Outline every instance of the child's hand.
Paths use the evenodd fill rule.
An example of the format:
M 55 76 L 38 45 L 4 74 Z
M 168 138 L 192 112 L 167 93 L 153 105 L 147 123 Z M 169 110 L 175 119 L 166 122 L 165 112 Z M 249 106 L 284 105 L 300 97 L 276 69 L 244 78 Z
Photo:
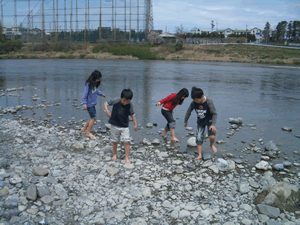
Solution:
M 106 96 L 107 95 L 103 94 L 103 97 L 106 98 Z
M 109 117 L 111 117 L 111 112 L 108 110 L 106 110 L 106 115 Z
M 87 108 L 87 106 L 85 104 L 83 107 L 83 110 L 86 110 Z
M 210 125 L 210 129 L 214 134 L 216 132 L 216 128 L 213 124 L 211 127 Z
M 188 123 L 184 123 L 184 127 L 187 127 Z
M 160 106 L 161 104 L 159 101 L 158 104 L 157 102 L 155 106 Z
M 134 128 L 135 132 L 137 132 L 138 128 L 136 125 Z

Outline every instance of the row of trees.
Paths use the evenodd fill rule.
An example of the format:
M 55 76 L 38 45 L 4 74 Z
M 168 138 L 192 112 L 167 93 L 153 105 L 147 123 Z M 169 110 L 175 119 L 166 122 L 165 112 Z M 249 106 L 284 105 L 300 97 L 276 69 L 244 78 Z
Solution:
M 287 40 L 291 42 L 300 42 L 300 21 L 288 21 L 290 22 L 284 21 L 280 21 L 277 25 L 275 30 L 271 30 L 271 25 L 268 21 L 266 24 L 263 32 L 265 39 L 266 43 L 271 42 L 269 41 L 283 42 Z

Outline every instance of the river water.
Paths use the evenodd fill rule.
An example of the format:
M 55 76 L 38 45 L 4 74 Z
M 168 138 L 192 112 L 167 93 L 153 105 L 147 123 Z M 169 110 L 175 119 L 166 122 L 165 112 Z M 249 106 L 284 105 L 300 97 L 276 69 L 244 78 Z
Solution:
M 37 60 L 0 60 L 0 88 L 5 95 L 0 98 L 0 106 L 4 108 L 20 105 L 35 106 L 42 104 L 42 100 L 50 101 L 50 103 L 61 103 L 61 105 L 50 107 L 46 109 L 24 110 L 17 113 L 25 117 L 38 121 L 46 118 L 46 114 L 51 113 L 57 124 L 67 124 L 74 116 L 76 121 L 89 118 L 86 111 L 81 110 L 81 100 L 86 78 L 96 69 L 102 72 L 103 76 L 99 90 L 106 94 L 107 99 L 118 97 L 124 88 L 131 88 L 134 94 L 132 101 L 139 126 L 145 127 L 148 122 L 159 124 L 151 129 L 142 129 L 134 134 L 133 123 L 130 124 L 131 132 L 136 144 L 145 137 L 152 140 L 161 136 L 156 132 L 165 126 L 166 122 L 160 111 L 160 107 L 155 107 L 155 103 L 168 95 L 185 87 L 190 91 L 194 85 L 203 89 L 205 96 L 212 98 L 218 113 L 216 140 L 223 140 L 224 144 L 216 146 L 218 150 L 217 157 L 231 152 L 237 157 L 241 155 L 240 150 L 246 147 L 251 143 L 256 143 L 258 147 L 264 147 L 257 142 L 262 137 L 264 144 L 271 140 L 280 145 L 281 155 L 275 161 L 283 161 L 285 156 L 287 160 L 299 162 L 300 156 L 292 153 L 299 150 L 300 139 L 294 136 L 300 134 L 300 67 L 250 64 L 227 63 L 160 61 L 76 59 L 72 60 L 41 59 Z M 187 132 L 183 125 L 183 119 L 186 111 L 192 99 L 188 97 L 183 104 L 176 107 L 174 114 L 176 121 L 176 135 L 180 141 L 180 150 L 192 152 L 197 148 L 186 148 Z M 245 125 L 232 136 L 227 137 L 230 125 L 228 121 L 230 117 L 242 117 L 245 124 L 256 124 L 256 131 Z M 93 126 L 95 130 L 108 122 L 103 105 L 106 99 L 99 97 L 97 108 L 97 119 L 102 121 Z M 196 127 L 196 115 L 194 111 L 190 118 L 188 126 Z M 260 159 L 261 154 L 250 154 L 247 160 L 255 162 Z M 4 89 L 24 87 L 23 91 L 10 92 L 6 93 Z M 213 154 L 206 140 L 203 147 L 203 152 Z M 286 132 L 281 129 L 285 126 L 292 127 L 293 132 Z M 35 95 L 39 97 L 38 101 L 33 101 L 31 97 Z M 21 96 L 8 96 L 17 93 Z M 14 117 L 10 114 L 2 117 Z M 246 145 L 240 141 L 247 141 Z

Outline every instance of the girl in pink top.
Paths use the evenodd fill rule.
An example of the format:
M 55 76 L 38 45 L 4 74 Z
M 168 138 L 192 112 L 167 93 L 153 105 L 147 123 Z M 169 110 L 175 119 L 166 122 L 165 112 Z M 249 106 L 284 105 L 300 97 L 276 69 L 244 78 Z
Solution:
M 162 108 L 161 112 L 164 117 L 166 118 L 167 122 L 164 132 L 161 136 L 165 138 L 167 136 L 167 132 L 170 131 L 171 133 L 171 141 L 178 142 L 180 141 L 175 137 L 175 125 L 176 123 L 173 116 L 173 111 L 175 107 L 179 104 L 181 105 L 183 103 L 184 99 L 188 97 L 189 96 L 189 92 L 186 88 L 182 88 L 177 94 L 175 93 L 170 94 L 170 95 L 163 99 L 158 102 L 155 106 L 163 105 Z

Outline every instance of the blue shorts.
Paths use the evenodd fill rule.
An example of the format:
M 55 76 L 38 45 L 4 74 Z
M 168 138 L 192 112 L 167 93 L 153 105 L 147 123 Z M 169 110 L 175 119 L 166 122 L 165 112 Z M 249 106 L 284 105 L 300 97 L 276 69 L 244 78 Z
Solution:
M 196 135 L 196 144 L 198 145 L 202 145 L 203 143 L 205 128 L 206 126 L 208 131 L 208 136 L 216 136 L 216 133 L 213 133 L 210 128 L 211 124 L 210 125 L 200 126 L 199 125 L 197 126 Z
M 95 106 L 91 106 L 93 107 L 87 107 L 87 110 L 89 114 L 91 119 L 96 119 L 96 111 Z

